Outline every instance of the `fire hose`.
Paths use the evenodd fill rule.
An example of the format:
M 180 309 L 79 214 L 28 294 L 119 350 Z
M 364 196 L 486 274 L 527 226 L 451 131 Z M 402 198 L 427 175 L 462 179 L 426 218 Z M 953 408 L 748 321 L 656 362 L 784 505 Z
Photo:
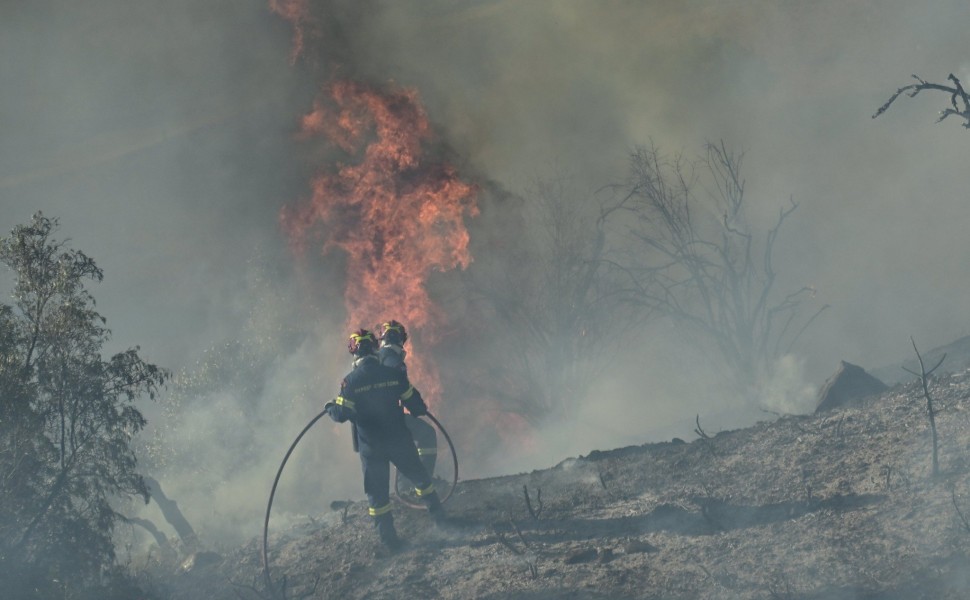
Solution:
M 309 421 L 293 442 L 287 451 L 280 465 L 275 477 L 267 505 L 264 522 L 262 550 L 262 558 L 265 583 L 268 591 L 276 595 L 271 578 L 268 557 L 268 527 L 272 504 L 283 470 L 290 456 L 302 438 L 321 418 L 327 414 L 326 409 Z M 441 496 L 442 504 L 449 499 L 453 493 L 458 479 L 458 462 L 455 448 L 449 435 L 437 419 L 430 412 L 425 415 L 432 422 L 448 443 L 453 462 L 454 472 L 450 488 L 447 493 Z M 408 502 L 397 493 L 397 475 L 395 481 L 395 492 L 402 504 L 419 509 L 420 505 Z
M 443 504 L 452 495 L 456 487 L 458 476 L 458 462 L 455 448 L 450 437 L 447 432 L 436 418 L 429 412 L 425 416 L 431 421 L 446 440 L 451 454 L 453 465 L 453 478 L 450 486 L 447 492 L 442 495 L 440 499 Z M 396 497 L 403 505 L 413 508 L 421 508 L 423 504 L 412 502 L 405 497 L 401 495 L 398 484 L 400 476 L 400 470 L 395 470 L 394 488 Z

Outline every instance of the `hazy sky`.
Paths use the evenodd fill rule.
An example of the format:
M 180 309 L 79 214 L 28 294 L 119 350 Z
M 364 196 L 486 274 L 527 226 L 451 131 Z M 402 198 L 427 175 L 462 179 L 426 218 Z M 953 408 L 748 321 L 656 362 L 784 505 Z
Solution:
M 969 133 L 955 121 L 933 124 L 948 99 L 940 93 L 902 100 L 875 121 L 870 116 L 913 73 L 941 83 L 951 71 L 970 84 L 969 8 L 965 2 L 704 0 L 395 1 L 335 2 L 322 29 L 334 33 L 315 55 L 291 65 L 292 27 L 259 0 L 83 1 L 0 2 L 0 231 L 7 232 L 38 209 L 61 220 L 61 232 L 105 269 L 105 282 L 92 290 L 119 346 L 140 344 L 147 359 L 175 368 L 190 362 L 200 349 L 232 335 L 246 316 L 246 263 L 258 254 L 277 266 L 281 283 L 289 280 L 288 260 L 276 219 L 280 206 L 308 195 L 307 180 L 319 166 L 295 133 L 299 117 L 309 108 L 326 72 L 417 87 L 440 136 L 454 147 L 465 164 L 515 192 L 556 167 L 589 190 L 623 179 L 630 148 L 652 140 L 669 151 L 700 151 L 705 140 L 723 140 L 746 151 L 747 192 L 759 218 L 769 223 L 790 196 L 800 203 L 778 244 L 779 289 L 811 284 L 831 307 L 803 340 L 804 378 L 818 386 L 844 359 L 871 368 L 908 358 L 910 334 L 926 349 L 970 333 L 966 318 L 970 295 Z

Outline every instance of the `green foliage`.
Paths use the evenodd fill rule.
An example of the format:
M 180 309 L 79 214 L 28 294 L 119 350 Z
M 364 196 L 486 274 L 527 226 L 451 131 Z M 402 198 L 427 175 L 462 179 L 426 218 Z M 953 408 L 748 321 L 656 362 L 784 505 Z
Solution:
M 104 275 L 91 258 L 51 238 L 58 223 L 37 212 L 29 225 L 16 226 L 8 237 L 0 239 L 0 261 L 15 272 L 14 305 L 0 305 L 0 551 L 0 586 L 7 591 L 15 590 L 23 597 L 82 598 L 98 589 L 105 598 L 118 578 L 108 574 L 114 567 L 113 528 L 118 518 L 110 501 L 131 496 L 149 497 L 131 448 L 132 437 L 146 425 L 133 401 L 145 395 L 153 398 L 168 376 L 167 372 L 138 358 L 137 347 L 104 360 L 100 351 L 111 335 L 104 318 L 96 311 L 94 299 L 84 288 L 86 281 L 100 281 Z

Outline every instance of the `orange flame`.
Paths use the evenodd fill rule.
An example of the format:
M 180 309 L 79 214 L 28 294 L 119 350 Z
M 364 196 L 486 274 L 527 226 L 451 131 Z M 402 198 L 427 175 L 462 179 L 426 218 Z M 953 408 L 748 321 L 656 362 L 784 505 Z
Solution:
M 384 320 L 398 319 L 412 332 L 412 345 L 427 344 L 408 354 L 411 377 L 433 405 L 440 392 L 440 380 L 428 352 L 446 318 L 429 296 L 425 283 L 433 272 L 467 267 L 472 259 L 468 249 L 469 236 L 463 218 L 477 214 L 474 186 L 461 180 L 452 165 L 426 160 L 423 146 L 432 138 L 430 124 L 414 90 L 393 88 L 381 90 L 356 82 L 342 81 L 331 85 L 303 119 L 303 132 L 308 135 L 323 135 L 360 161 L 355 164 L 343 164 L 313 180 L 311 200 L 282 210 L 281 224 L 293 243 L 302 248 L 315 235 L 322 232 L 324 253 L 337 246 L 348 256 L 345 296 L 348 330 L 371 326 Z
M 293 46 L 291 52 L 291 62 L 295 63 L 297 59 L 302 53 L 304 48 L 305 34 L 306 28 L 311 19 L 310 14 L 310 8 L 306 0 L 269 0 L 269 7 L 271 11 L 279 15 L 292 24 L 294 29 L 293 40 Z

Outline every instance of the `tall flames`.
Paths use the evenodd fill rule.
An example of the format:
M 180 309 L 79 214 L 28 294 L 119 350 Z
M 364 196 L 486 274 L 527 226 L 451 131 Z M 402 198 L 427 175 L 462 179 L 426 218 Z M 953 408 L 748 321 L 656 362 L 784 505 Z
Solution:
M 302 247 L 321 239 L 324 253 L 339 247 L 347 256 L 345 299 L 348 330 L 374 326 L 383 320 L 396 319 L 407 325 L 414 347 L 408 358 L 413 379 L 434 403 L 440 391 L 439 376 L 430 358 L 430 350 L 445 316 L 428 295 L 427 280 L 433 272 L 467 267 L 471 260 L 464 217 L 477 214 L 474 186 L 461 180 L 452 166 L 425 158 L 425 147 L 432 135 L 428 119 L 414 90 L 394 88 L 380 89 L 349 80 L 330 84 L 302 121 L 302 131 L 309 136 L 324 136 L 354 158 L 354 164 L 337 164 L 313 180 L 311 199 L 283 210 L 280 224 L 292 242 Z

